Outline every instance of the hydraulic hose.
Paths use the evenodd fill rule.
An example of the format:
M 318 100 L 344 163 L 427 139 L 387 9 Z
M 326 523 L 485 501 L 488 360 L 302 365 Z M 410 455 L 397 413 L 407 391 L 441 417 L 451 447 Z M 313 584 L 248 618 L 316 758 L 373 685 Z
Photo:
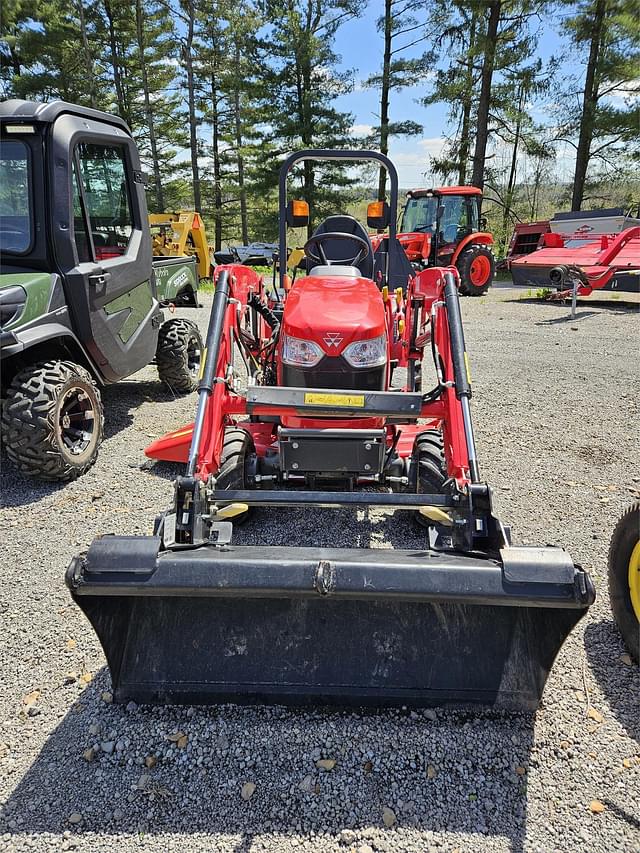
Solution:
M 198 460 L 205 416 L 208 399 L 213 389 L 222 334 L 229 293 L 229 276 L 227 270 L 221 271 L 216 284 L 206 341 L 206 352 L 203 372 L 198 387 L 198 401 L 187 468 L 187 476 L 194 476 Z
M 260 299 L 257 294 L 252 294 L 248 301 L 249 306 L 253 308 L 256 312 L 262 316 L 265 321 L 270 327 L 274 335 L 276 334 L 279 329 L 280 323 L 278 319 L 271 309 L 264 303 Z

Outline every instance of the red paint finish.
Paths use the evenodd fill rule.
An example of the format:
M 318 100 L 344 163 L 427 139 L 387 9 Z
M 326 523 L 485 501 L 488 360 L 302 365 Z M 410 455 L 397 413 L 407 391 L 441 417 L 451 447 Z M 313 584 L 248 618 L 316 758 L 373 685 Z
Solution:
M 297 280 L 288 295 L 282 331 L 286 335 L 317 343 L 326 355 L 339 356 L 350 343 L 380 337 L 385 331 L 385 313 L 379 289 L 372 281 L 364 278 L 330 277 L 309 276 Z
M 515 270 L 536 269 L 538 274 L 557 266 L 578 266 L 586 276 L 592 289 L 604 288 L 617 273 L 640 270 L 640 226 L 633 226 L 616 235 L 572 236 L 565 236 L 558 234 L 545 234 L 545 246 L 521 258 L 514 259 L 511 266 Z M 584 288 L 580 295 L 589 295 L 591 289 Z M 551 246 L 546 240 L 551 237 L 556 238 Z
M 336 349 L 341 353 L 350 342 L 385 334 L 389 340 L 388 353 L 403 366 L 414 360 L 430 361 L 430 341 L 432 337 L 442 366 L 442 380 L 449 384 L 454 379 L 446 311 L 442 298 L 444 282 L 441 269 L 426 269 L 410 279 L 406 292 L 389 293 L 386 297 L 371 280 L 311 276 L 300 279 L 285 297 L 283 330 L 289 334 L 326 345 L 324 338 L 328 331 L 338 333 L 342 339 Z M 448 474 L 464 489 L 469 481 L 469 469 L 460 402 L 452 386 L 446 386 L 439 400 L 424 404 L 408 424 L 389 424 L 384 417 L 361 418 L 355 410 L 350 418 L 337 408 L 334 417 L 311 417 L 303 410 L 266 404 L 252 407 L 252 421 L 242 419 L 247 415 L 247 400 L 225 381 L 232 358 L 232 342 L 249 331 L 247 301 L 253 292 L 266 301 L 264 282 L 252 269 L 230 265 L 232 300 L 227 307 L 224 319 L 222 341 L 216 365 L 216 382 L 207 402 L 202 443 L 196 471 L 196 477 L 206 480 L 219 470 L 225 427 L 236 424 L 251 433 L 259 456 L 277 448 L 277 424 L 258 420 L 267 416 L 300 428 L 386 428 L 388 447 L 399 431 L 397 450 L 403 458 L 410 455 L 417 435 L 424 430 L 438 426 L 443 433 Z M 193 425 L 188 425 L 152 443 L 145 451 L 149 457 L 181 462 L 187 461 Z M 267 357 L 269 331 L 261 327 L 258 340 L 249 344 L 259 360 Z M 451 267 L 452 274 L 457 278 L 457 270 Z

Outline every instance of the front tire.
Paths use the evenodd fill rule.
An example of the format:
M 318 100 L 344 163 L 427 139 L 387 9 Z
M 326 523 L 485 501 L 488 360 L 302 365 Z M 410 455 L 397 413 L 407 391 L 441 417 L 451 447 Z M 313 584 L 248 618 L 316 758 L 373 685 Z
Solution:
M 637 663 L 640 659 L 640 502 L 635 502 L 619 520 L 615 528 L 610 544 L 608 564 L 608 580 L 611 608 L 614 617 L 626 646 Z
M 436 429 L 429 429 L 419 434 L 415 442 L 412 456 L 414 462 L 417 466 L 416 483 L 416 492 L 426 494 L 438 494 L 442 492 L 442 488 L 447 478 L 447 470 L 444 452 L 442 433 Z M 422 527 L 427 527 L 432 523 L 417 510 L 413 514 L 415 522 Z
M 194 391 L 197 387 L 203 355 L 203 341 L 199 330 L 196 324 L 188 320 L 176 318 L 167 321 L 160 328 L 156 353 L 156 360 L 159 376 L 162 382 L 175 392 L 185 394 Z
M 95 462 L 103 435 L 104 414 L 99 391 L 88 371 L 73 362 L 49 361 L 28 367 L 16 374 L 9 386 L 2 414 L 3 439 L 9 457 L 22 473 L 48 481 L 66 481 L 73 480 L 85 473 Z
M 225 431 L 220 467 L 216 479 L 215 490 L 243 490 L 247 488 L 247 466 L 251 457 L 255 452 L 255 447 L 251 435 L 244 430 L 236 427 L 228 427 Z M 232 518 L 234 524 L 243 524 L 248 518 L 252 510 L 250 509 Z
M 493 280 L 495 272 L 495 259 L 492 252 L 488 247 L 480 245 L 472 245 L 462 251 L 456 262 L 461 280 L 459 290 L 462 295 L 479 296 L 484 295 L 488 290 Z

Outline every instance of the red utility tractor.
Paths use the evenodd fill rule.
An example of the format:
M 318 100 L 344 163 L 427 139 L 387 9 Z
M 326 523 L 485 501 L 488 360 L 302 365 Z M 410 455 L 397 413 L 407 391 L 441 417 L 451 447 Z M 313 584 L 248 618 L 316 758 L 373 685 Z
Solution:
M 456 267 L 413 269 L 395 234 L 398 182 L 394 165 L 378 152 L 305 150 L 290 155 L 281 167 L 279 258 L 287 258 L 287 227 L 306 227 L 309 213 L 307 202 L 287 201 L 287 174 L 305 160 L 371 161 L 385 165 L 390 179 L 390 201 L 370 204 L 367 223 L 370 229 L 389 229 L 374 250 L 366 228 L 350 215 L 333 215 L 319 224 L 305 245 L 306 271 L 292 286 L 282 263 L 276 288 L 253 270 L 238 263 L 218 268 L 195 422 L 153 443 L 148 456 L 186 462 L 186 474 L 176 479 L 173 503 L 157 520 L 153 536 L 102 536 L 71 563 L 66 580 L 74 599 L 89 618 L 104 647 L 117 701 L 210 703 L 228 701 L 374 705 L 481 705 L 522 710 L 536 708 L 555 654 L 595 598 L 591 579 L 561 548 L 512 547 L 508 529 L 493 515 L 491 490 L 480 476 L 470 411 L 471 385 L 463 334 Z M 356 506 L 410 511 L 424 537 L 421 549 L 326 548 L 310 542 L 304 547 L 232 544 L 233 522 L 242 522 L 255 507 L 353 510 Z M 392 364 L 407 370 L 402 386 L 392 387 Z M 269 524 L 267 513 L 257 515 L 254 524 Z
M 495 259 L 492 251 L 493 239 L 491 234 L 480 229 L 485 227 L 485 221 L 479 212 L 483 194 L 480 189 L 470 186 L 455 186 L 432 189 L 416 189 L 409 191 L 403 213 L 398 238 L 411 262 L 420 270 L 426 267 L 456 266 L 460 279 L 460 292 L 464 295 L 478 296 L 485 294 L 492 282 L 495 271 Z

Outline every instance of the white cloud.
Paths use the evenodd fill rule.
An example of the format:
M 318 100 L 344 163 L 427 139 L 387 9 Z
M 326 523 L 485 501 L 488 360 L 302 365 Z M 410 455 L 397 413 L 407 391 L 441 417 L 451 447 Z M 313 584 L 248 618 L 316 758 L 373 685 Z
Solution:
M 373 132 L 373 126 L 368 124 L 354 124 L 350 130 L 352 135 L 359 137 L 363 137 L 367 136 Z
M 617 108 L 634 104 L 640 97 L 640 78 L 623 83 L 618 84 L 615 88 L 602 97 L 602 99 L 612 101 Z

